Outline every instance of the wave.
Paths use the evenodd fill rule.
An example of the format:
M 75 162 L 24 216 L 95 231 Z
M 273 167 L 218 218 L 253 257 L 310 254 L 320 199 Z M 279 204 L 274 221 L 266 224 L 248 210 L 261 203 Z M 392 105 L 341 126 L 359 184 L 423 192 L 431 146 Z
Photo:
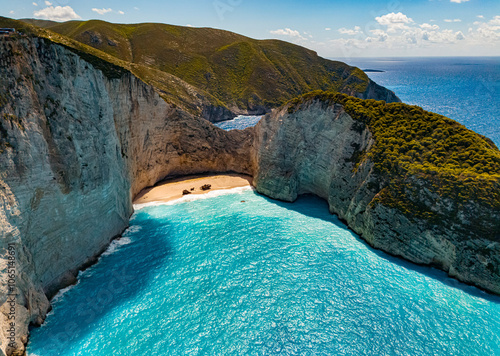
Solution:
M 255 116 L 243 115 L 239 115 L 233 119 L 214 123 L 214 125 L 227 131 L 237 129 L 242 130 L 248 127 L 254 126 L 261 120 L 263 116 Z
M 80 276 L 81 278 L 82 271 L 79 271 L 78 276 L 77 274 L 77 279 L 76 283 L 68 286 L 58 291 L 56 295 L 51 299 L 51 304 L 56 302 L 65 294 L 74 287 L 80 283 Z M 52 313 L 53 309 L 48 313 L 48 314 Z
M 132 242 L 129 236 L 127 236 L 121 235 L 123 236 L 112 241 L 107 249 L 103 252 L 101 256 L 107 256 L 112 254 L 121 246 L 129 244 Z M 128 233 L 130 228 L 125 231 Z M 141 230 L 139 226 L 139 229 L 136 230 L 137 231 Z M 132 232 L 136 232 L 134 231 L 129 231 Z M 137 226 L 132 226 L 135 227 Z
M 142 227 L 138 225 L 132 225 L 127 228 L 120 237 L 115 239 L 111 242 L 107 248 L 99 257 L 96 263 L 98 263 L 103 256 L 107 256 L 112 254 L 116 252 L 121 246 L 129 244 L 132 242 L 129 235 L 138 232 Z M 76 286 L 80 283 L 82 275 L 85 273 L 89 274 L 91 269 L 90 268 L 83 271 L 79 271 L 76 279 L 76 283 L 68 286 L 58 291 L 58 292 L 51 300 L 51 304 L 56 302 L 63 297 L 63 295 Z
M 243 186 L 245 187 L 240 187 L 225 189 L 220 189 L 211 191 L 207 193 L 199 194 L 194 194 L 186 195 L 178 199 L 170 201 L 156 201 L 140 204 L 134 204 L 133 206 L 136 211 L 144 208 L 156 206 L 167 205 L 172 205 L 199 200 L 211 198 L 224 195 L 242 193 L 246 191 L 255 190 L 255 188 L 251 186 Z

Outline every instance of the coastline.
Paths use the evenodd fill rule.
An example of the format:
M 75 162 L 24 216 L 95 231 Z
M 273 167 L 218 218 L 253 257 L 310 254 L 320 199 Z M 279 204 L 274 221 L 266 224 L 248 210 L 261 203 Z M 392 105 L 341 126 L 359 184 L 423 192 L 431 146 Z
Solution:
M 133 200 L 134 205 L 141 205 L 156 202 L 170 202 L 188 196 L 204 194 L 215 191 L 246 187 L 251 187 L 253 178 L 249 175 L 228 173 L 226 174 L 205 174 L 185 176 L 177 178 L 167 179 L 159 182 L 153 186 L 143 189 Z M 202 190 L 201 187 L 207 184 L 211 186 L 209 190 Z M 183 194 L 184 190 L 190 191 L 190 194 Z
M 194 187 L 195 189 L 192 193 L 187 196 L 207 194 L 211 192 L 225 190 L 232 190 L 236 188 L 253 188 L 251 176 L 240 174 L 226 173 L 228 174 L 202 174 L 185 176 L 163 180 L 151 187 L 145 188 L 133 199 L 134 206 L 139 206 L 148 205 L 151 203 L 162 203 L 173 202 L 186 196 L 181 193 L 184 189 L 189 190 Z M 80 282 L 81 274 L 99 262 L 100 258 L 114 253 L 120 246 L 131 243 L 126 234 L 129 229 L 134 227 L 134 225 L 129 225 L 121 233 L 113 237 L 105 247 L 98 253 L 89 259 L 73 273 L 74 277 L 70 283 L 61 284 L 57 290 L 48 297 L 51 303 L 55 301 Z M 203 191 L 199 188 L 205 184 L 211 184 L 211 189 Z M 53 311 L 49 310 L 47 315 Z

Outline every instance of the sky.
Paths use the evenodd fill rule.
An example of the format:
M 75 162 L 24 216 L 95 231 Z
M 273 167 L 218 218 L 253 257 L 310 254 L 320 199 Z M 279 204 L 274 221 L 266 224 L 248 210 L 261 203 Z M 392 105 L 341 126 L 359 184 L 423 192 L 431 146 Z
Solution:
M 218 28 L 231 31 L 254 38 L 262 39 L 275 38 L 298 44 L 316 51 L 323 57 L 334 58 L 418 56 L 500 56 L 500 0 L 389 0 L 385 1 L 367 0 L 311 0 L 307 1 L 289 0 L 145 0 L 141 1 L 123 0 L 0 0 L 0 15 L 13 18 L 35 18 L 59 21 L 97 19 L 118 23 L 158 22 L 185 26 Z

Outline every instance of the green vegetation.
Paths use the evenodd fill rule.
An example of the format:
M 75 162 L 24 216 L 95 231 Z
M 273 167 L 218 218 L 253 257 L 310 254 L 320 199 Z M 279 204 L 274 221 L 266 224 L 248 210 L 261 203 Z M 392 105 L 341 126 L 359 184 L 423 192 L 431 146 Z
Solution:
M 35 36 L 61 45 L 81 56 L 87 61 L 95 67 L 103 71 L 104 75 L 111 79 L 119 77 L 125 73 L 130 72 L 156 88 L 163 99 L 172 104 L 180 106 L 194 114 L 199 114 L 198 109 L 193 103 L 197 97 L 201 96 L 206 98 L 206 102 L 217 106 L 218 101 L 214 98 L 200 90 L 197 91 L 182 80 L 170 74 L 141 65 L 134 64 L 124 61 L 97 49 L 67 37 L 43 28 L 38 27 L 30 24 L 36 22 L 45 25 L 57 24 L 56 22 L 41 20 L 25 21 L 23 22 L 6 18 L 0 17 L 0 26 L 5 27 L 12 27 L 28 36 Z M 47 75 L 50 69 L 46 69 Z
M 338 93 L 316 91 L 294 99 L 288 103 L 288 112 L 292 113 L 314 100 L 318 100 L 328 105 L 341 104 L 349 115 L 359 123 L 366 126 L 372 133 L 375 143 L 368 152 L 356 152 L 352 161 L 360 164 L 360 159 L 370 158 L 374 163 L 376 171 L 385 178 L 388 183 L 378 195 L 377 200 L 389 206 L 397 207 L 409 216 L 416 216 L 432 219 L 438 217 L 438 213 L 420 201 L 419 195 L 425 190 L 442 198 L 449 198 L 462 207 L 472 202 L 500 211 L 500 152 L 491 140 L 468 129 L 462 125 L 441 115 L 425 111 L 422 108 L 401 103 L 385 103 L 384 101 L 364 100 Z
M 9 101 L 10 95 L 10 93 L 6 91 L 0 91 L 0 108 L 1 108 L 6 105 Z
M 131 71 L 146 82 L 155 86 L 169 100 L 193 112 L 192 103 L 195 99 L 188 94 L 194 90 L 212 106 L 230 108 L 236 107 L 242 110 L 259 110 L 277 107 L 296 96 L 316 89 L 344 92 L 352 95 L 365 92 L 370 80 L 363 71 L 345 64 L 320 58 L 315 52 L 299 46 L 276 40 L 256 40 L 226 31 L 209 28 L 194 28 L 152 23 L 132 24 L 113 24 L 96 20 L 59 23 L 49 21 L 27 20 L 25 21 L 49 29 L 43 34 L 40 29 L 37 34 L 100 58 Z M 115 69 L 110 71 L 104 66 L 104 72 L 114 78 Z M 87 55 L 86 59 L 94 63 Z

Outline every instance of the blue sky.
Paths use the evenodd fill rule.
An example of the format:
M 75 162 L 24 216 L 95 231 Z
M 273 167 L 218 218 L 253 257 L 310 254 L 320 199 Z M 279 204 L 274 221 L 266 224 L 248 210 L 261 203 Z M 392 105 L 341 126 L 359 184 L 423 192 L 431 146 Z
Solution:
M 158 22 L 187 26 L 219 28 L 232 31 L 255 38 L 276 38 L 299 44 L 315 50 L 324 57 L 347 58 L 369 56 L 445 56 L 500 55 L 500 0 L 389 0 L 385 1 L 365 0 L 313 0 L 307 1 L 285 0 L 192 0 L 188 1 L 154 0 L 147 1 L 109 0 L 49 0 L 0 0 L 0 15 L 16 18 L 42 18 L 60 21 L 74 19 L 98 19 L 121 23 Z

